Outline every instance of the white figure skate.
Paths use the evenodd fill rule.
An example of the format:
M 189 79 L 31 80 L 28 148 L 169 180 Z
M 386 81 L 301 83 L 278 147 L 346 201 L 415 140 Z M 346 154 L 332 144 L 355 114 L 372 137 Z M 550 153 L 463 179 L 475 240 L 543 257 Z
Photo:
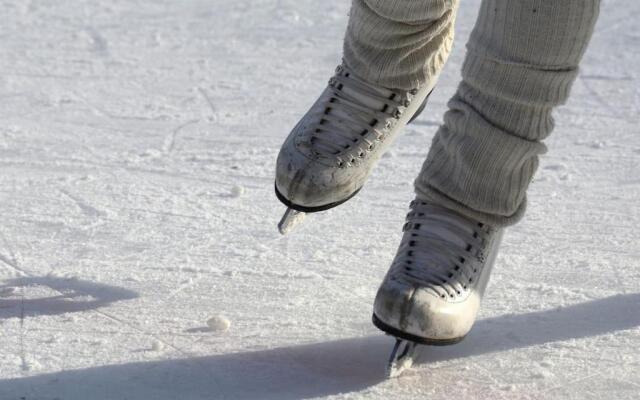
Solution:
M 442 207 L 415 199 L 411 204 L 404 228 L 404 235 L 394 260 L 378 292 L 374 303 L 373 322 L 379 329 L 395 337 L 397 341 L 390 358 L 387 371 L 390 378 L 397 376 L 412 365 L 417 344 L 436 345 L 447 345 L 460 342 L 470 330 L 475 320 L 497 254 L 503 231 L 478 222 Z
M 301 221 L 305 213 L 323 211 L 339 205 L 350 199 L 360 190 L 376 163 L 404 126 L 414 120 L 425 107 L 427 98 L 434 86 L 436 78 L 421 87 L 409 91 L 384 88 L 367 82 L 357 76 L 345 66 L 337 66 L 335 74 L 320 97 L 294 128 L 285 141 L 280 151 L 277 161 L 275 187 L 277 198 L 289 208 L 279 225 L 280 232 L 285 234 Z

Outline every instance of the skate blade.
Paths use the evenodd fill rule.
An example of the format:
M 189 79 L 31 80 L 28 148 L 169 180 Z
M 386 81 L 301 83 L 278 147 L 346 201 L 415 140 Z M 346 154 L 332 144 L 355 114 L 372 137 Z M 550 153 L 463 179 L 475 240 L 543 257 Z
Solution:
M 404 372 L 412 367 L 418 344 L 407 340 L 396 338 L 396 342 L 391 353 L 387 366 L 386 372 L 387 378 L 397 378 Z
M 290 233 L 296 226 L 302 222 L 306 215 L 304 212 L 298 211 L 291 208 L 288 208 L 280 221 L 278 225 L 279 232 L 283 235 Z

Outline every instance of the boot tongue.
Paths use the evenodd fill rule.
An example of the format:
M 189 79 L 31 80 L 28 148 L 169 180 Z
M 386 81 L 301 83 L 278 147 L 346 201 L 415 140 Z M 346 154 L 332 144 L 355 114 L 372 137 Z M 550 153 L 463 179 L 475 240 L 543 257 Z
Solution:
M 366 106 L 374 110 L 381 111 L 385 108 L 385 102 L 374 98 L 351 87 L 350 87 L 348 83 L 345 85 L 343 84 L 340 90 L 346 94 L 353 97 Z M 343 71 L 342 75 L 349 81 L 354 81 L 362 85 L 366 86 L 368 90 L 376 93 L 385 98 L 391 99 L 394 94 L 394 92 L 386 88 L 374 85 L 362 79 L 349 70 Z
M 342 84 L 339 90 L 348 96 L 353 98 L 355 103 L 359 103 L 367 108 L 371 109 L 373 111 L 384 111 L 386 104 L 382 101 L 376 98 L 372 97 L 353 88 L 349 87 L 348 84 Z M 357 111 L 353 110 L 348 111 L 341 107 L 332 107 L 333 108 L 328 112 L 341 119 L 350 120 L 354 118 L 349 114 Z M 392 94 L 391 92 L 387 93 L 380 90 L 380 89 L 367 85 L 372 89 L 384 96 L 390 98 Z M 372 115 L 366 117 L 371 119 L 367 121 L 370 125 L 375 122 L 375 118 L 372 112 Z M 352 75 L 346 78 L 350 80 L 355 79 Z M 360 134 L 362 132 L 355 132 L 356 134 Z
M 372 110 L 381 111 L 385 108 L 385 104 L 383 101 L 371 97 L 366 95 L 359 91 L 355 90 L 350 87 L 346 85 L 342 85 L 341 91 L 350 96 L 356 99 L 356 100 Z M 370 86 L 370 88 L 375 90 L 385 97 L 391 97 L 392 93 L 388 93 L 382 92 L 373 87 Z M 353 79 L 350 75 L 349 79 Z
M 341 70 L 340 74 L 344 83 L 340 83 L 339 86 L 334 86 L 335 90 L 339 91 L 351 102 L 365 109 L 361 110 L 346 104 L 342 106 L 338 98 L 336 104 L 328 103 L 328 113 L 344 123 L 332 121 L 327 129 L 330 133 L 332 128 L 336 129 L 340 132 L 348 131 L 348 135 L 340 134 L 332 134 L 336 144 L 346 149 L 358 142 L 364 131 L 368 131 L 376 120 L 375 112 L 382 111 L 391 112 L 386 108 L 387 104 L 384 99 L 390 99 L 394 96 L 394 92 L 388 89 L 370 84 L 355 75 L 350 71 Z
M 448 242 L 452 243 L 463 249 L 466 248 L 467 244 L 466 240 L 453 232 L 446 227 L 450 224 L 462 229 L 465 232 L 472 236 L 474 231 L 468 224 L 464 224 L 460 219 L 445 215 L 439 215 L 431 217 L 435 220 L 445 221 L 445 224 L 440 224 L 434 223 L 424 227 L 430 230 L 433 234 Z

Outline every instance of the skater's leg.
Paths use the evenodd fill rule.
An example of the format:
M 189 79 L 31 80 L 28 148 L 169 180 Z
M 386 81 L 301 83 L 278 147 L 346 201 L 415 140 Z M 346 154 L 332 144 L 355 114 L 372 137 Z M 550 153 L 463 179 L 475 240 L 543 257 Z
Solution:
M 438 74 L 450 53 L 454 34 L 454 22 L 459 0 L 353 0 L 349 22 L 344 44 L 344 62 L 362 78 L 385 87 L 409 90 L 418 87 Z
M 443 123 L 434 139 L 427 159 L 415 184 L 418 198 L 443 205 L 467 216 L 494 226 L 503 226 L 516 223 L 523 214 L 526 203 L 526 190 L 538 165 L 538 156 L 547 150 L 541 141 L 549 135 L 554 125 L 551 113 L 554 107 L 565 102 L 577 73 L 578 65 L 591 36 L 599 9 L 599 0 L 573 0 L 553 1 L 531 0 L 483 0 L 479 17 L 467 46 L 467 54 L 462 73 L 463 80 L 451 101 Z
M 592 32 L 599 8 L 599 0 L 483 0 L 479 18 L 468 45 L 468 53 L 463 68 L 463 80 L 449 105 L 444 124 L 438 132 L 416 184 L 417 199 L 413 202 L 404 227 L 404 235 L 395 258 L 377 294 L 374 304 L 374 322 L 380 329 L 405 340 L 430 344 L 449 344 L 463 338 L 473 326 L 499 248 L 504 226 L 516 222 L 525 208 L 525 191 L 538 163 L 538 156 L 546 150 L 541 142 L 553 129 L 552 109 L 565 101 L 577 73 L 577 67 Z M 397 363 L 391 363 L 392 371 Z

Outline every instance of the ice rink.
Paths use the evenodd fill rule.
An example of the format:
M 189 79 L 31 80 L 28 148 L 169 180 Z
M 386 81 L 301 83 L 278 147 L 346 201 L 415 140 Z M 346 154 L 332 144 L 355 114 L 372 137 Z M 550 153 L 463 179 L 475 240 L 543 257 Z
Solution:
M 523 222 L 507 231 L 478 323 L 464 343 L 444 348 L 423 348 L 416 368 L 397 379 L 385 381 L 384 366 L 393 342 L 370 324 L 373 298 L 398 245 L 415 178 L 459 78 L 466 44 L 480 0 L 464 0 L 458 17 L 455 49 L 425 112 L 395 143 L 360 194 L 340 207 L 311 217 L 292 235 L 281 238 L 275 226 L 284 210 L 273 193 L 275 159 L 282 141 L 325 86 L 340 58 L 349 2 L 304 0 L 64 1 L 0 0 L 0 396 L 0 400 L 391 399 L 639 399 L 640 389 L 640 1 L 606 0 L 569 103 L 556 111 L 557 126 L 530 190 L 528 214 Z

